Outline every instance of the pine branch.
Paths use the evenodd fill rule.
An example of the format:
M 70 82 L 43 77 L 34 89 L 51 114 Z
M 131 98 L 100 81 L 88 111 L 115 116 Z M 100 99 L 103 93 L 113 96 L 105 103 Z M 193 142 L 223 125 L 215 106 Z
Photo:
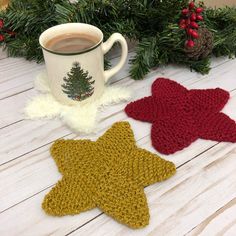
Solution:
M 13 39 L 9 39 L 8 43 L 7 44 L 7 48 L 4 49 L 7 50 L 8 55 L 14 57 L 23 57 L 27 59 L 28 60 L 34 60 L 38 62 L 42 62 L 43 60 L 43 54 L 40 46 L 38 43 L 38 39 L 30 37 L 27 37 L 26 35 L 22 35 L 24 36 L 17 37 L 17 40 Z
M 128 38 L 138 40 L 137 53 L 135 57 L 130 61 L 131 65 L 130 75 L 135 79 L 142 79 L 149 72 L 151 68 L 164 64 L 173 63 L 185 65 L 191 69 L 204 74 L 210 70 L 209 61 L 209 57 L 202 60 L 190 60 L 183 51 L 185 39 L 183 31 L 179 30 L 178 25 L 182 8 L 187 6 L 188 0 L 121 0 L 78 0 L 73 4 L 66 0 L 11 0 L 10 6 L 4 11 L 0 12 L 0 18 L 4 19 L 5 25 L 16 33 L 15 38 L 7 37 L 3 45 L 11 56 L 19 56 L 24 57 L 29 60 L 43 61 L 42 51 L 38 42 L 39 35 L 45 30 L 50 27 L 61 23 L 74 22 L 83 22 L 95 25 L 103 31 L 106 40 L 113 32 L 119 32 Z M 213 55 L 218 56 L 226 56 L 234 57 L 236 53 L 236 8 L 231 8 L 227 7 L 220 9 L 209 9 L 208 7 L 204 13 L 204 23 L 208 29 L 214 33 L 214 42 Z
M 27 0 L 23 1 L 15 0 L 11 0 L 10 4 L 6 11 L 0 12 L 0 18 L 4 19 L 5 27 L 9 28 L 14 31 L 16 35 L 14 39 L 7 39 L 4 46 L 7 50 L 8 54 L 15 57 L 24 57 L 28 60 L 35 60 L 40 63 L 43 59 L 42 51 L 39 45 L 38 39 L 41 33 L 48 28 L 56 24 L 55 17 L 55 4 L 64 1 L 62 0 L 51 0 L 47 1 L 41 0 Z
M 135 57 L 130 60 L 131 67 L 130 74 L 133 79 L 138 80 L 143 79 L 146 74 L 151 70 L 151 68 L 155 66 L 155 62 L 154 64 L 155 58 L 159 57 L 158 56 L 157 48 L 156 50 L 157 44 L 157 37 L 151 37 L 143 39 L 140 43 L 139 43 L 137 48 Z
M 179 29 L 178 24 L 169 24 L 164 31 L 154 37 L 147 38 L 141 41 L 138 45 L 136 50 L 137 54 L 131 61 L 131 67 L 130 74 L 132 78 L 136 80 L 143 79 L 148 72 L 154 67 L 158 67 L 160 65 L 164 65 L 170 63 L 185 65 L 191 69 L 202 74 L 207 74 L 210 69 L 210 62 L 209 58 L 205 58 L 200 60 L 193 60 L 187 57 L 184 51 L 185 36 L 183 30 Z
M 233 8 L 226 7 L 225 8 L 219 9 L 207 9 L 205 13 L 205 20 L 208 27 L 209 28 L 214 32 L 214 43 L 213 54 L 216 56 L 225 56 L 234 57 L 236 54 L 236 8 L 232 7 Z

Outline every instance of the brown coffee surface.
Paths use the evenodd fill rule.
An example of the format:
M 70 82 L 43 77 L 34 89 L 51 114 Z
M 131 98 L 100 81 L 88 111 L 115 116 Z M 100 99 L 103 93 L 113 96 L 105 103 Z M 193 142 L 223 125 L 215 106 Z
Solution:
M 64 34 L 55 37 L 51 39 L 45 44 L 46 48 L 52 51 L 59 53 L 70 53 L 81 52 L 86 50 L 92 47 L 99 42 L 99 39 L 95 37 L 90 35 L 80 34 Z

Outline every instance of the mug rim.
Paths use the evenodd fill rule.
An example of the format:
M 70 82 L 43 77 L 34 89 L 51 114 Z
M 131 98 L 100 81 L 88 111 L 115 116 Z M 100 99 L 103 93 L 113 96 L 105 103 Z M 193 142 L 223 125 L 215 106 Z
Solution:
M 104 36 L 101 30 L 95 26 L 90 24 L 82 23 L 66 23 L 64 24 L 59 24 L 55 26 L 49 28 L 42 33 L 41 34 L 39 38 L 39 43 L 42 49 L 53 54 L 65 56 L 78 55 L 86 53 L 95 49 L 100 46 L 103 41 Z M 101 33 L 101 39 L 93 46 L 85 50 L 78 52 L 74 52 L 66 53 L 56 52 L 45 47 L 42 42 L 42 37 L 47 33 L 53 29 L 59 28 L 60 27 L 64 25 L 64 26 L 69 25 L 82 25 L 91 27 L 95 29 Z

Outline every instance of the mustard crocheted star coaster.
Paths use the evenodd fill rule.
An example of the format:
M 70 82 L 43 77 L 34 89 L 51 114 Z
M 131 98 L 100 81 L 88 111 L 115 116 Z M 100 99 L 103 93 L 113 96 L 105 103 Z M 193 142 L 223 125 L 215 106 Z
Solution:
M 144 187 L 149 185 L 169 178 L 176 172 L 175 165 L 171 162 L 162 159 L 158 156 L 136 146 L 135 142 L 134 135 L 128 122 L 117 122 L 108 131 L 95 142 L 88 140 L 59 140 L 54 143 L 51 148 L 51 154 L 63 176 L 61 180 L 56 185 L 46 196 L 43 202 L 42 206 L 47 214 L 56 216 L 73 215 L 97 207 L 118 221 L 133 228 L 140 228 L 149 224 L 149 211 L 144 191 Z

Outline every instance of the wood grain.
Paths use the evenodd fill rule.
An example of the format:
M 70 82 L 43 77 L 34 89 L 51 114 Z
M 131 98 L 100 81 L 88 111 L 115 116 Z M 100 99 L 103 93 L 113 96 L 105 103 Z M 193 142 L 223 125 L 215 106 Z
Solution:
M 148 235 L 152 236 L 171 235 L 183 235 L 210 215 L 236 197 L 236 175 L 234 175 L 235 168 L 235 161 L 236 145 L 222 143 L 211 149 L 185 165 L 179 168 L 175 177 L 167 181 L 160 184 L 155 184 L 145 189 L 148 199 L 151 218 L 150 225 L 142 230 L 134 231 L 117 223 L 105 215 L 100 216 L 74 232 L 72 235 L 103 235 L 103 233 L 108 232 L 112 235 Z M 235 214 L 230 214 L 230 220 L 234 219 Z
M 21 156 L 25 153 L 27 153 L 54 140 L 71 134 L 70 130 L 58 121 L 35 121 L 23 120 L 23 112 L 22 114 L 23 107 L 14 107 L 14 105 L 23 104 L 23 101 L 27 101 L 27 97 L 25 98 L 19 95 L 13 105 L 4 103 L 5 99 L 0 103 L 0 107 L 12 109 L 12 112 L 3 112 L 3 119 L 0 114 L 0 121 L 3 120 L 2 126 L 8 126 L 0 130 L 0 135 L 4 138 L 0 140 L 0 144 L 4 147 L 0 152 L 1 157 L 0 164 L 7 162 Z M 157 77 L 164 77 L 160 72 L 154 73 L 154 72 L 150 74 L 148 79 L 136 82 L 127 78 L 116 83 L 116 84 L 131 88 L 134 94 L 133 98 L 134 100 L 150 94 L 150 86 Z M 100 125 L 101 129 L 104 129 L 110 125 L 116 120 L 123 120 L 127 116 L 123 113 L 117 113 L 117 109 L 121 112 L 126 104 L 119 104 L 121 105 L 112 106 L 107 108 L 105 113 L 101 114 L 102 121 Z M 170 77 L 181 83 L 188 85 L 197 81 L 195 73 L 191 73 L 186 69 L 178 68 L 177 71 L 173 69 L 165 72 L 165 76 Z M 223 73 L 216 65 L 216 74 L 221 74 L 227 73 L 227 69 L 232 67 L 233 60 L 224 62 L 224 69 Z M 199 78 L 199 81 L 204 81 L 208 79 L 211 81 L 216 80 L 215 75 L 210 74 L 207 76 Z M 230 80 L 229 83 L 224 83 L 225 85 L 235 83 L 236 81 L 229 76 L 223 81 Z M 24 134 L 25 139 L 20 139 L 18 135 Z M 108 120 L 111 122 L 106 124 L 107 117 L 112 117 Z M 10 99 L 11 104 L 13 104 L 14 99 Z M 181 72 L 184 72 L 186 76 L 182 76 Z M 8 117 L 12 125 L 9 126 Z M 31 129 L 33 131 L 27 136 Z M 45 136 L 40 137 L 45 132 Z M 27 96 L 28 92 L 23 93 Z M 116 117 L 112 115 L 116 113 Z M 231 88 L 231 84 L 228 88 Z M 17 120 L 12 120 L 18 118 Z M 19 120 L 23 121 L 18 122 Z M 88 136 L 81 136 L 84 137 Z
M 7 58 L 7 55 L 6 51 L 5 50 L 4 52 L 2 47 L 0 47 L 0 60 Z
M 185 234 L 189 236 L 208 235 L 214 235 L 212 234 L 219 235 L 225 235 L 231 231 L 236 225 L 236 198 L 234 198 L 225 205 L 216 211 L 187 234 Z M 217 227 L 219 225 L 222 227 Z
M 4 165 L 0 166 L 0 181 L 2 178 L 7 186 L 17 186 L 21 194 L 15 195 L 15 190 L 12 188 L 0 188 L 0 192 L 5 193 L 0 196 L 0 203 L 1 201 L 0 211 L 3 211 L 20 202 L 32 196 L 34 193 L 39 192 L 56 183 L 58 176 L 53 160 L 51 159 L 48 151 L 50 147 L 51 143 L 46 145 L 20 157 Z M 179 166 L 184 164 L 204 151 L 210 148 L 216 144 L 216 142 L 201 140 L 194 143 L 188 148 L 173 155 L 169 156 L 161 155 L 166 159 L 172 160 Z M 151 145 L 149 134 L 150 124 L 140 122 L 129 119 L 130 122 L 134 131 L 135 136 L 138 145 L 150 151 L 155 152 Z M 232 98 L 223 111 L 231 116 L 232 118 L 236 120 L 236 115 L 233 109 L 236 103 L 236 90 L 232 94 Z M 105 131 L 107 124 L 106 124 L 104 129 L 100 130 L 96 135 L 87 136 L 86 138 L 97 139 Z M 79 139 L 80 137 L 73 134 L 66 136 L 67 139 Z M 109 125 L 117 118 L 112 116 L 112 120 L 108 119 Z M 53 172 L 49 171 L 52 167 L 55 171 Z M 33 186 L 29 189 L 27 186 Z
M 77 235 L 103 235 L 107 232 L 111 235 L 167 235 L 175 235 L 176 231 L 181 235 L 188 231 L 198 224 L 200 220 L 206 218 L 223 205 L 230 201 L 235 197 L 236 191 L 236 186 L 232 184 L 236 181 L 236 177 L 233 173 L 235 172 L 235 160 L 236 144 L 221 143 L 213 148 L 184 165 L 180 166 L 176 175 L 167 181 L 155 184 L 145 189 L 148 199 L 151 217 L 151 221 L 149 226 L 142 230 L 134 231 L 124 226 L 119 224 L 105 215 L 99 216 L 100 211 L 96 209 L 79 215 L 74 217 L 55 218 L 44 215 L 40 207 L 43 197 L 49 189 L 43 191 L 38 194 L 31 197 L 0 214 L 0 220 L 5 225 L 4 230 L 12 235 L 16 235 L 20 233 L 24 235 L 34 234 L 45 235 L 63 235 L 83 225 L 85 219 L 89 215 L 90 220 L 96 218 L 78 230 Z M 12 222 L 17 215 L 22 216 L 15 223 L 14 230 L 8 222 Z M 28 206 L 31 215 L 27 217 L 24 212 Z M 52 173 L 55 173 L 55 167 L 49 168 Z M 57 178 L 61 177 L 57 172 Z M 222 187 L 225 191 L 222 194 Z
M 37 93 L 32 89 L 33 78 L 45 66 L 19 59 L 5 58 L 0 61 L 0 74 L 3 79 L 0 83 L 1 98 L 0 103 L 0 145 L 1 149 L 0 154 L 0 235 L 64 235 L 68 234 L 75 235 L 110 235 L 185 235 L 234 235 L 235 229 L 235 209 L 236 187 L 235 164 L 236 144 L 198 140 L 183 151 L 178 152 L 173 155 L 163 157 L 174 162 L 178 168 L 177 174 L 167 181 L 150 186 L 145 189 L 150 207 L 151 221 L 149 226 L 141 230 L 131 230 L 113 220 L 97 209 L 79 215 L 59 218 L 46 216 L 41 209 L 41 203 L 44 196 L 61 177 L 48 151 L 51 144 L 54 140 L 61 137 L 78 139 L 87 138 L 94 140 L 116 121 L 123 120 L 129 121 L 134 131 L 135 137 L 139 146 L 156 153 L 151 144 L 149 135 L 150 131 L 150 124 L 137 121 L 127 118 L 123 111 L 125 104 L 120 104 L 106 108 L 101 114 L 102 119 L 99 125 L 97 134 L 85 135 L 78 135 L 73 133 L 58 120 L 48 121 L 34 121 L 24 120 L 22 110 L 27 100 Z M 236 61 L 225 58 L 216 58 L 212 63 L 213 68 L 209 75 L 204 76 L 189 72 L 186 68 L 173 66 L 159 68 L 148 75 L 146 80 L 140 81 L 134 81 L 127 77 L 129 65 L 114 79 L 113 83 L 131 88 L 134 93 L 133 100 L 149 95 L 152 82 L 158 77 L 169 77 L 190 88 L 204 88 L 221 87 L 231 92 L 231 98 L 223 111 L 236 121 L 236 82 L 235 77 Z

